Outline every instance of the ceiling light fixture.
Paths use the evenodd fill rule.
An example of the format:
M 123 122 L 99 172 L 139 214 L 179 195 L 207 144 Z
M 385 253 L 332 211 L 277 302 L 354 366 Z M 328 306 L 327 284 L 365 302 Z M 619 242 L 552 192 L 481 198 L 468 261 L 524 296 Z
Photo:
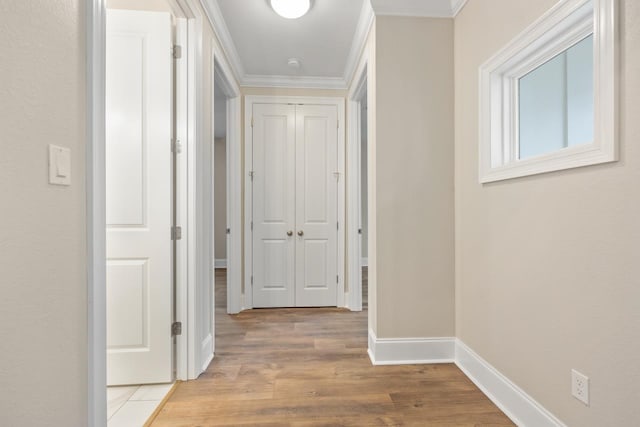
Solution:
M 270 0 L 271 6 L 277 14 L 285 18 L 290 19 L 296 19 L 301 17 L 307 13 L 310 7 L 310 0 Z

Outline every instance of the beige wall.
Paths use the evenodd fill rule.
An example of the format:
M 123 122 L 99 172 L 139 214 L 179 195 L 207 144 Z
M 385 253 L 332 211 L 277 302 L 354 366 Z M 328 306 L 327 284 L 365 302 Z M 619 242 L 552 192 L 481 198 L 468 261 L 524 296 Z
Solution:
M 369 165 L 375 175 L 375 210 L 376 222 L 371 222 L 372 214 L 370 209 L 370 236 L 375 233 L 377 280 L 377 336 L 382 338 L 397 337 L 434 337 L 454 335 L 454 261 L 453 146 L 454 136 L 453 113 L 453 19 L 443 19 L 389 17 L 376 17 L 376 63 L 375 118 L 377 127 L 374 152 Z
M 0 56 L 3 60 L 0 69 L 0 126 L 2 130 L 0 164 L 0 192 L 2 199 L 0 234 L 0 360 L 0 424 L 10 426 L 87 425 L 87 304 L 85 205 L 85 51 L 84 2 L 76 0 L 31 0 L 0 3 Z M 72 185 L 68 187 L 48 185 L 48 143 L 71 148 Z
M 226 211 L 227 207 L 226 198 L 226 138 L 216 138 L 214 144 L 214 208 L 215 228 L 214 232 L 215 238 L 215 259 L 226 259 L 226 243 L 227 239 L 226 230 L 227 226 L 226 217 Z
M 640 319 L 640 262 L 640 191 L 640 123 L 637 119 L 640 111 L 640 1 L 622 0 L 621 45 L 621 160 L 617 163 L 569 170 L 484 185 L 478 184 L 478 66 L 554 4 L 556 0 L 470 0 L 455 21 L 456 95 L 456 286 L 457 336 L 495 367 L 568 425 L 586 427 L 635 425 L 640 419 L 640 367 L 638 363 Z M 570 396 L 570 371 L 573 367 L 591 378 L 591 406 L 587 407 Z

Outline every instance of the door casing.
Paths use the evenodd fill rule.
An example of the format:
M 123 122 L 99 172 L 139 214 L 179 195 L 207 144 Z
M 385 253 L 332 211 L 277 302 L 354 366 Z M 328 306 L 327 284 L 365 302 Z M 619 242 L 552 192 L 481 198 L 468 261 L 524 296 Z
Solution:
M 86 92 L 87 110 L 86 182 L 87 192 L 87 306 L 88 326 L 87 349 L 88 356 L 87 379 L 87 425 L 93 427 L 106 426 L 107 414 L 106 379 L 106 312 L 105 165 L 105 42 L 106 0 L 89 0 L 86 9 L 87 83 Z M 178 156 L 176 177 L 178 192 L 177 209 L 178 225 L 183 226 L 183 238 L 176 247 L 176 319 L 183 321 L 183 333 L 176 338 L 176 379 L 183 380 L 196 378 L 193 356 L 196 352 L 194 340 L 188 340 L 189 332 L 195 328 L 194 304 L 197 266 L 192 260 L 198 255 L 197 249 L 188 238 L 189 228 L 203 227 L 202 219 L 198 222 L 186 207 L 190 203 L 194 203 L 198 196 L 192 191 L 179 193 L 190 183 L 202 172 L 184 156 Z M 178 139 L 183 134 L 182 146 L 187 148 L 203 138 L 204 110 L 202 100 L 203 86 L 203 62 L 202 35 L 203 19 L 211 21 L 198 0 L 167 0 L 178 20 L 177 43 L 181 45 L 185 66 L 177 69 L 177 83 L 185 88 L 182 98 L 183 104 L 190 113 L 177 120 Z M 233 88 L 233 98 L 229 99 L 228 115 L 229 145 L 240 147 L 241 113 L 240 90 L 221 46 L 213 40 L 213 56 L 216 68 L 222 72 Z M 231 164 L 230 189 L 239 193 L 242 167 L 240 152 L 237 147 L 235 164 Z M 241 289 L 241 257 L 237 254 L 235 282 L 230 286 Z M 230 256 L 241 252 L 241 233 L 237 233 L 233 240 L 233 249 Z M 237 213 L 237 224 L 242 223 L 240 195 L 232 207 Z M 199 268 L 207 268 L 205 260 Z M 178 108 L 182 97 L 177 95 Z
M 244 285 L 242 295 L 243 309 L 253 309 L 253 300 L 251 279 L 253 262 L 251 225 L 253 205 L 251 183 L 251 179 L 247 172 L 253 170 L 252 141 L 251 123 L 254 104 L 296 104 L 323 105 L 336 106 L 338 114 L 338 203 L 338 234 L 337 257 L 338 261 L 337 307 L 346 307 L 345 288 L 345 183 L 345 99 L 335 97 L 289 97 L 267 96 L 246 96 L 245 101 L 244 168 L 245 172 L 244 177 L 244 231 L 244 263 L 245 267 L 244 276 Z

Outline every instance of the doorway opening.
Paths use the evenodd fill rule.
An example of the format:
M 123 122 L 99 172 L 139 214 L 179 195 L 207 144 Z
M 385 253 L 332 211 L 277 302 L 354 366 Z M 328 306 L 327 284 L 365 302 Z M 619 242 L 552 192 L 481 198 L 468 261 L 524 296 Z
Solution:
M 359 187 L 360 201 L 359 205 L 360 209 L 360 224 L 359 228 L 360 242 L 360 272 L 362 309 L 367 311 L 368 305 L 368 154 L 368 135 L 367 131 L 368 127 L 368 108 L 366 87 L 365 83 L 364 92 L 359 103 L 360 107 L 360 154 L 359 158 L 360 168 L 360 183 Z
M 172 142 L 177 140 L 182 112 L 176 106 L 183 89 L 177 80 L 178 68 L 175 55 L 170 55 L 185 26 L 176 5 L 167 0 L 140 2 L 108 0 L 106 4 L 105 97 L 105 151 L 106 299 L 106 324 L 107 424 L 112 425 L 144 423 L 171 389 L 176 378 L 176 337 L 172 327 L 176 317 L 176 202 L 176 160 Z

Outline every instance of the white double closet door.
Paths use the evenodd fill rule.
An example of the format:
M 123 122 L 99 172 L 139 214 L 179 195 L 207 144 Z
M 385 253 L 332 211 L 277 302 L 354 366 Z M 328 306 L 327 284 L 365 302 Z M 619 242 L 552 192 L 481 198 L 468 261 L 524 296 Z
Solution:
M 253 166 L 252 194 L 253 202 L 252 223 L 253 277 L 252 294 L 254 307 L 304 307 L 337 305 L 338 181 L 338 114 L 336 105 L 253 104 Z

